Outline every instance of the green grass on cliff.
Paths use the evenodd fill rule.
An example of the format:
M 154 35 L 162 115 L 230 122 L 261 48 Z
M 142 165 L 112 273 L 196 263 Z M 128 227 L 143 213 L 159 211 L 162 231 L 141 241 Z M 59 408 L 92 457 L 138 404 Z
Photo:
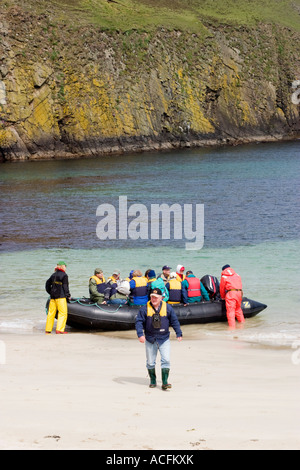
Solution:
M 19 4 L 38 13 L 45 11 L 51 11 L 56 18 L 64 21 L 68 20 L 76 23 L 91 22 L 105 29 L 125 31 L 134 29 L 147 31 L 157 27 L 164 27 L 168 29 L 176 29 L 198 33 L 204 33 L 206 29 L 204 25 L 211 22 L 224 24 L 253 26 L 259 22 L 278 24 L 300 32 L 300 0 L 38 0 L 2 0 L 5 5 Z

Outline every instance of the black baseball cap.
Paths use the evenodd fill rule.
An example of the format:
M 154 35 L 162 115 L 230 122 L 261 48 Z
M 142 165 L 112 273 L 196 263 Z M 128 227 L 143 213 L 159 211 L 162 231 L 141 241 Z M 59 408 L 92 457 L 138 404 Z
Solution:
M 157 288 L 153 289 L 153 290 L 150 295 L 150 296 L 154 295 L 152 296 L 162 296 L 162 292 L 160 288 Z

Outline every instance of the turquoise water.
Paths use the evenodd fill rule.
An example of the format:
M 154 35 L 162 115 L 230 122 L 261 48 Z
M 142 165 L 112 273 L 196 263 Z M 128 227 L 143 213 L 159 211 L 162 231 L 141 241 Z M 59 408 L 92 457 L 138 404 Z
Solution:
M 186 150 L 178 152 L 156 153 L 66 161 L 31 162 L 5 164 L 0 166 L 1 209 L 0 272 L 0 330 L 5 331 L 40 332 L 44 330 L 46 294 L 44 290 L 45 280 L 50 276 L 58 259 L 62 258 L 67 260 L 72 297 L 88 296 L 88 279 L 95 267 L 102 267 L 108 276 L 117 267 L 124 278 L 132 268 L 148 269 L 153 268 L 159 273 L 165 263 L 175 268 L 180 263 L 201 277 L 207 273 L 219 276 L 222 265 L 230 263 L 243 278 L 245 296 L 268 304 L 268 309 L 257 317 L 246 322 L 245 328 L 234 333 L 241 339 L 269 344 L 286 345 L 300 339 L 299 310 L 300 299 L 299 294 L 299 184 L 300 178 L 299 141 L 279 144 L 261 144 L 231 148 Z M 156 240 L 99 240 L 95 231 L 99 220 L 96 215 L 97 207 L 105 202 L 117 206 L 119 196 L 127 196 L 129 205 L 139 202 L 149 208 L 151 204 L 204 204 L 205 216 L 205 240 L 203 250 L 186 251 L 184 239 Z M 186 336 L 199 338 L 203 336 L 226 336 L 228 332 L 225 323 L 184 327 Z

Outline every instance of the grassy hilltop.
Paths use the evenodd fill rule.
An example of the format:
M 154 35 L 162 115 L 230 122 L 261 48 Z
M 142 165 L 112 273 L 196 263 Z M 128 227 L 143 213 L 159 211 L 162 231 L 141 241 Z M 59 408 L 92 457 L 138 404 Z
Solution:
M 0 12 L 0 160 L 15 159 L 65 157 L 147 149 L 272 139 L 297 136 L 300 131 L 299 106 L 292 103 L 293 83 L 300 78 L 300 0 L 38 0 L 2 0 Z
M 69 21 L 77 24 L 89 22 L 109 30 L 127 31 L 132 29 L 148 31 L 157 27 L 164 27 L 168 29 L 177 29 L 194 33 L 201 33 L 205 29 L 204 23 L 243 25 L 253 26 L 260 22 L 276 24 L 300 31 L 300 1 L 276 0 L 169 0 L 38 0 L 22 0 L 18 1 L 6 0 L 4 4 L 9 5 L 18 4 L 33 10 L 37 13 L 42 13 L 46 10 L 51 11 L 58 21 Z

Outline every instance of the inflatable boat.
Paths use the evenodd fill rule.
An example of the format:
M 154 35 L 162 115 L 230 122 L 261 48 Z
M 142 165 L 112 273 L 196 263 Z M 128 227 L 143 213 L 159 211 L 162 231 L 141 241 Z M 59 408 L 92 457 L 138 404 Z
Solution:
M 100 305 L 92 303 L 89 299 L 82 298 L 71 299 L 68 304 L 68 316 L 67 325 L 77 329 L 113 331 L 126 330 L 131 330 L 135 328 L 135 320 L 140 307 L 136 306 Z M 188 305 L 186 307 L 182 304 L 174 305 L 173 307 L 181 325 L 221 322 L 227 321 L 226 313 L 225 302 L 220 299 L 215 301 L 205 301 Z M 255 316 L 267 308 L 267 305 L 258 302 L 247 298 L 243 298 L 242 307 L 245 318 L 250 318 Z

